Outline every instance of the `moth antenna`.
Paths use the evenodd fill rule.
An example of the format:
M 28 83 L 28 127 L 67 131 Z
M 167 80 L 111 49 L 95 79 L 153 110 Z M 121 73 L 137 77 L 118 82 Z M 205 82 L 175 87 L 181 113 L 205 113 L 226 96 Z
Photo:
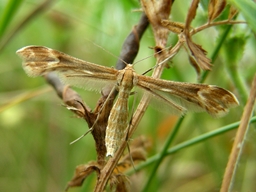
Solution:
M 70 146 L 71 145 L 75 143 L 81 139 L 85 136 L 90 132 L 93 130 L 93 125 L 88 131 L 76 139 L 74 141 L 70 142 Z M 96 121 L 95 120 L 95 122 L 96 122 Z
M 148 70 L 141 74 L 142 75 L 144 75 L 156 68 L 157 66 L 161 65 L 170 59 L 175 55 L 175 53 L 171 55 L 159 63 L 153 67 L 149 68 Z M 156 54 L 160 53 L 169 48 L 171 47 L 167 47 L 159 51 L 154 54 L 144 58 L 140 60 L 135 62 L 133 65 L 134 65 L 142 61 L 154 56 Z
M 164 60 L 157 64 L 158 66 L 163 64 L 169 60 L 175 55 L 177 54 L 175 53 L 172 54 L 168 57 L 164 59 Z
M 88 39 L 86 39 L 86 40 L 99 48 L 103 50 L 110 55 L 117 59 L 121 61 L 126 65 L 128 65 L 128 63 L 119 57 L 115 55 L 103 47 Z M 151 55 L 137 61 L 132 64 L 134 65 L 142 61 L 152 57 L 156 54 L 158 54 L 171 47 L 167 47 L 163 49 L 162 49 L 159 51 Z M 174 54 L 170 56 L 160 63 L 157 65 L 160 65 L 168 60 L 176 54 Z M 145 72 L 144 71 L 143 75 L 154 69 L 156 67 L 153 67 L 151 68 Z
M 168 61 L 170 59 L 175 55 L 175 53 L 171 55 L 159 63 L 153 67 L 149 68 L 148 70 L 141 74 L 144 75 L 156 68 L 156 67 L 161 65 Z
M 144 75 L 156 68 L 156 64 L 155 66 L 150 68 L 146 71 L 143 73 L 141 74 Z
M 85 39 L 88 41 L 99 48 L 103 50 L 110 55 L 117 59 L 121 61 L 126 65 L 128 65 L 128 63 L 124 61 L 124 60 L 117 56 L 112 53 L 103 47 L 99 45 L 88 39 Z
M 154 57 L 155 54 L 158 54 L 171 47 L 167 47 L 163 49 L 162 49 L 159 51 L 158 51 L 155 53 L 144 58 L 139 60 L 132 64 L 134 65 L 140 62 L 149 58 Z M 169 60 L 169 57 L 168 58 Z M 165 58 L 165 60 L 166 60 L 166 59 Z

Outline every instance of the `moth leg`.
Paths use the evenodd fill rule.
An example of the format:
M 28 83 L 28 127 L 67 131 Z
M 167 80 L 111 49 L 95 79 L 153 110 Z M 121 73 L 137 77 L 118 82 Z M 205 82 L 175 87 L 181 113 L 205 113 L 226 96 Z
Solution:
M 115 85 L 111 90 L 111 92 L 109 93 L 107 98 L 102 106 L 99 111 L 97 115 L 97 117 L 93 124 L 89 129 L 88 131 L 87 131 L 82 135 L 70 143 L 70 145 L 73 144 L 81 139 L 89 133 L 93 131 L 95 126 L 99 119 L 101 113 L 105 106 L 107 102 L 110 98 L 110 97 L 112 94 L 116 89 Z
M 134 95 L 138 93 L 136 91 L 132 91 L 131 93 L 130 91 L 130 95 Z
M 136 170 L 133 159 L 131 153 L 129 145 L 129 134 L 132 121 L 133 113 L 134 115 L 135 108 L 137 97 L 137 93 L 138 92 L 134 91 L 130 93 L 130 95 L 134 95 L 134 98 L 132 107 L 130 120 L 127 128 L 126 134 L 125 141 L 127 145 L 127 148 L 129 155 L 131 163 L 132 166 L 135 171 L 136 171 Z

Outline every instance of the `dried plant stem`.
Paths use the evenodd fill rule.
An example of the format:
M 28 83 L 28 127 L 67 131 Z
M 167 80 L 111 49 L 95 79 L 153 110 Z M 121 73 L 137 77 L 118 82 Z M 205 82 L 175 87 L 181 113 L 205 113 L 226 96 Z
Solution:
M 232 185 L 234 181 L 234 177 L 236 173 L 236 168 L 237 168 L 242 152 L 245 139 L 246 141 L 246 136 L 249 129 L 249 126 L 250 118 L 252 114 L 256 96 L 256 76 L 255 76 L 253 81 L 251 90 L 250 95 L 243 114 L 239 128 L 238 128 L 236 136 L 231 153 L 229 159 L 225 172 L 223 180 L 221 190 L 219 191 L 224 192 L 231 191 L 232 189 Z
M 128 142 L 124 141 L 119 148 L 114 157 L 110 159 L 104 168 L 101 172 L 100 178 L 98 179 L 98 183 L 95 189 L 95 192 L 99 192 L 103 191 L 104 188 L 108 180 L 108 179 L 112 173 L 113 170 L 117 164 L 127 145 L 127 143 Z M 130 138 L 136 129 L 139 123 L 145 112 L 149 102 L 149 99 L 145 94 L 142 99 L 133 116 L 131 124 L 128 138 Z M 152 76 L 156 78 L 159 78 L 164 67 L 164 65 L 158 65 L 153 72 L 153 74 Z
M 146 95 L 144 95 L 141 100 L 141 101 L 138 106 L 133 116 L 130 130 L 129 135 L 129 137 L 133 134 L 137 127 L 146 110 L 150 100 L 148 96 Z M 157 65 L 153 72 L 152 77 L 157 78 L 159 78 L 161 75 L 164 68 L 164 65 Z
M 134 50 L 133 46 L 137 47 L 134 49 L 138 50 L 139 48 L 139 41 L 148 25 L 148 21 L 146 16 L 147 15 L 143 14 L 139 23 L 133 30 L 129 36 L 127 38 L 122 49 L 120 57 L 124 60 L 129 63 L 132 63 L 138 52 L 134 52 Z M 101 171 L 97 181 L 97 184 L 94 191 L 96 192 L 100 192 L 104 191 L 104 189 L 112 173 L 124 151 L 127 145 L 127 141 L 124 141 L 119 147 L 114 156 L 114 157 L 110 158 L 107 163 Z M 130 126 L 130 130 L 134 130 L 135 125 L 137 126 L 139 122 L 140 119 L 135 121 L 133 118 L 131 125 Z M 116 68 L 120 69 L 124 67 L 124 66 L 121 60 L 119 60 L 116 66 Z M 130 138 L 131 134 L 130 133 L 128 138 Z M 130 58 L 127 57 L 130 56 Z
M 191 34 L 191 36 L 201 31 L 213 26 L 223 25 L 227 25 L 240 24 L 247 24 L 246 22 L 242 21 L 238 21 L 222 20 L 224 21 L 220 21 L 209 23 L 205 23 L 207 24 L 201 25 L 202 26 L 196 28 L 192 30 L 190 34 Z

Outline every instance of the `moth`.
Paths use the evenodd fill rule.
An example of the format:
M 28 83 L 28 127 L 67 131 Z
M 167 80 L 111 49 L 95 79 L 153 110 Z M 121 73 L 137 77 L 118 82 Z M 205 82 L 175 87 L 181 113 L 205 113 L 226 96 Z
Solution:
M 16 51 L 23 61 L 23 67 L 26 73 L 32 77 L 41 76 L 49 72 L 53 71 L 57 72 L 61 80 L 65 83 L 86 89 L 100 91 L 104 86 L 109 85 L 115 86 L 118 91 L 118 95 L 109 116 L 106 131 L 106 139 L 107 156 L 113 156 L 118 147 L 125 138 L 125 134 L 129 125 L 129 117 L 128 100 L 132 90 L 135 86 L 148 94 L 153 100 L 157 100 L 163 103 L 163 106 L 176 115 L 183 115 L 187 110 L 198 111 L 205 111 L 215 117 L 220 117 L 226 114 L 229 110 L 229 108 L 237 106 L 239 103 L 234 94 L 222 88 L 212 85 L 189 83 L 179 82 L 157 79 L 147 76 L 137 74 L 131 64 L 127 64 L 125 68 L 120 70 L 99 65 L 72 57 L 64 53 L 42 46 L 27 46 Z

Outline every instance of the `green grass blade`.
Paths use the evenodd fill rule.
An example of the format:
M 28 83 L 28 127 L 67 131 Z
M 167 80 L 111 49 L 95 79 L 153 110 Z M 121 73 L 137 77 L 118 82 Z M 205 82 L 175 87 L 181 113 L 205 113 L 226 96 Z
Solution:
M 256 13 L 256 3 L 251 0 L 246 0 L 240 1 L 242 0 L 229 0 L 229 2 L 235 6 L 242 14 L 245 18 L 249 25 L 252 29 L 255 33 L 256 31 Z
M 9 0 L 9 1 L 6 6 L 6 7 L 3 12 L 2 16 L 0 20 L 0 38 L 2 37 L 8 26 L 8 25 L 13 17 L 17 11 L 19 7 L 23 0 Z
M 194 138 L 181 143 L 167 150 L 167 151 L 165 154 L 165 156 L 167 156 L 175 153 L 178 152 L 183 149 L 194 146 L 194 145 L 202 142 L 209 139 L 214 137 L 220 135 L 237 128 L 239 126 L 240 122 L 240 121 L 225 126 L 207 133 L 206 133 Z M 136 166 L 136 171 L 142 170 L 144 168 L 157 161 L 161 158 L 162 158 L 159 153 L 147 159 L 147 161 Z M 255 116 L 251 118 L 250 123 L 255 123 L 256 121 L 256 116 Z M 131 174 L 135 171 L 134 170 L 130 170 L 132 171 L 127 172 L 127 174 Z
M 172 142 L 177 134 L 181 124 L 183 121 L 184 117 L 181 117 L 178 121 L 174 128 L 172 132 L 169 136 L 161 152 L 160 152 L 158 160 L 157 160 L 155 165 L 153 169 L 145 186 L 143 190 L 145 192 L 149 191 L 150 184 L 152 181 L 155 175 L 157 170 L 161 163 L 164 158 L 165 157 L 169 147 Z

